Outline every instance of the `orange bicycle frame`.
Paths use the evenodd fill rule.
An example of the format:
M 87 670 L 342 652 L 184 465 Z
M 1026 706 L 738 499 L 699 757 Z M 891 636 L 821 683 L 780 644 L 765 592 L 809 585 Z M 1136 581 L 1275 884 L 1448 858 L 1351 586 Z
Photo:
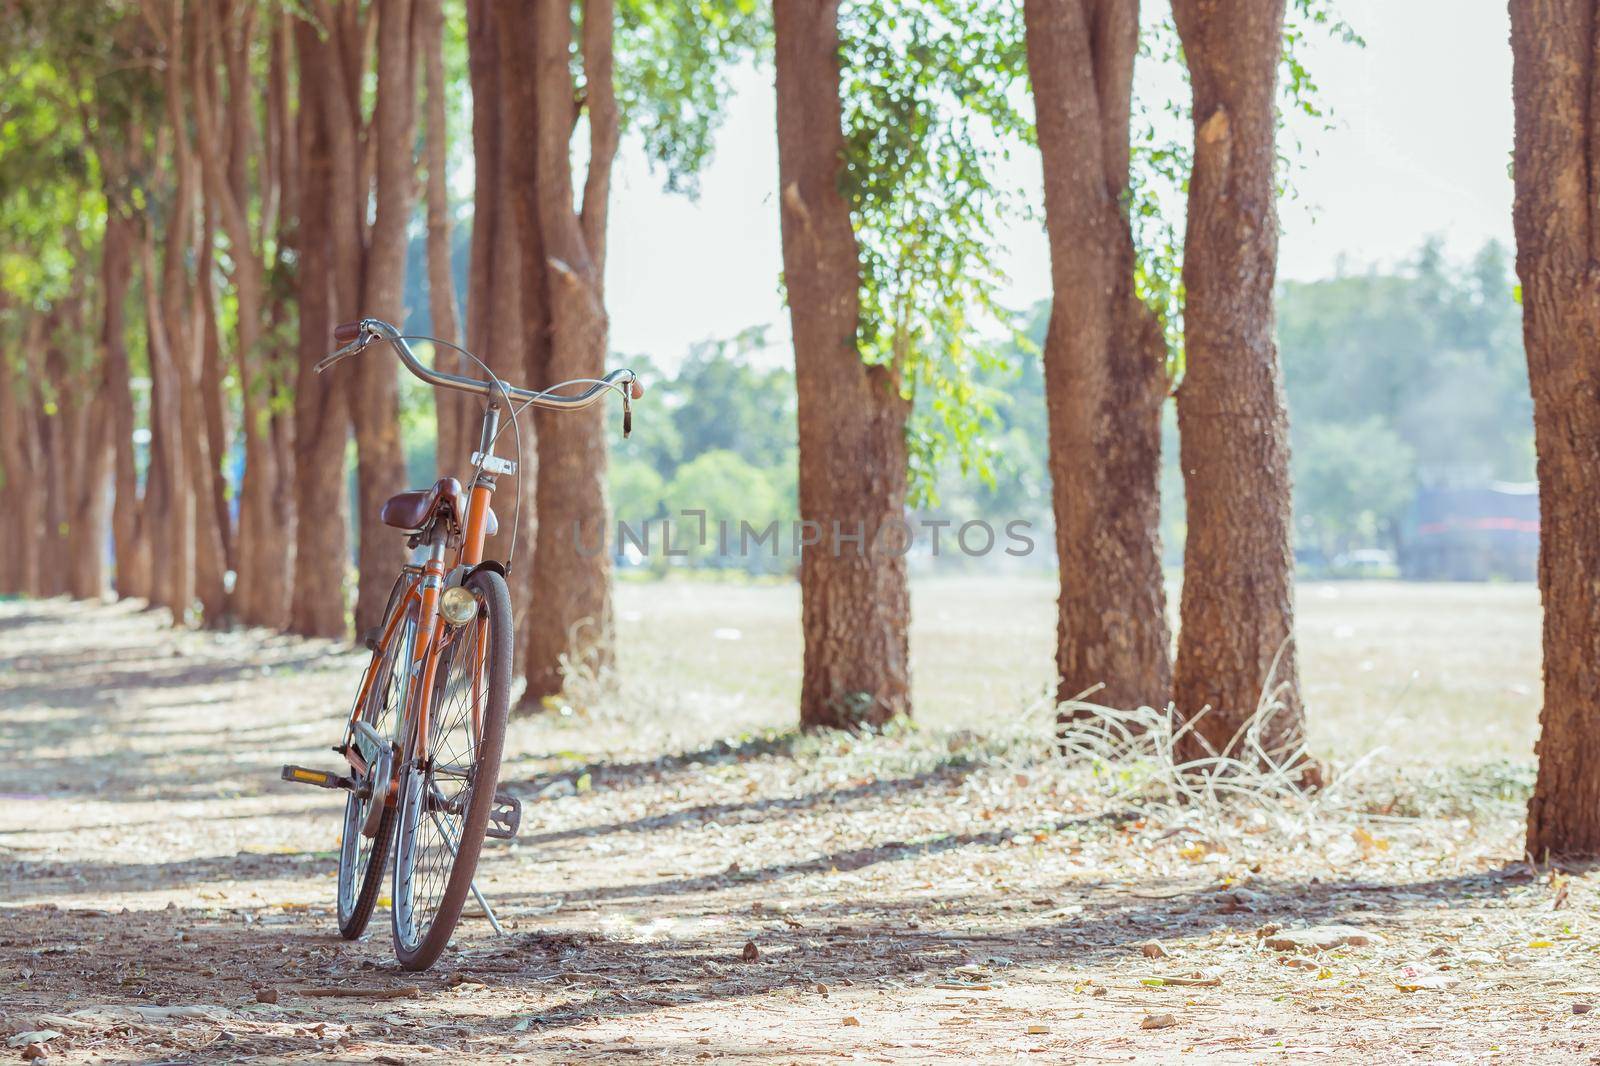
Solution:
M 415 603 L 417 621 L 416 644 L 409 668 L 410 678 L 419 682 L 414 686 L 408 683 L 405 705 L 401 709 L 407 737 L 406 752 L 394 768 L 396 780 L 402 764 L 415 760 L 425 760 L 429 755 L 430 698 L 443 643 L 443 623 L 438 608 L 447 573 L 445 561 L 448 538 L 442 530 L 435 530 L 428 557 L 420 567 L 408 566 L 407 571 L 415 575 L 393 607 L 376 642 L 351 714 L 351 729 L 362 714 L 378 674 L 378 668 L 401 622 Z M 475 567 L 482 562 L 495 477 L 480 469 L 469 490 L 467 513 L 452 568 Z M 491 401 L 484 413 L 481 454 L 490 459 L 498 425 L 499 403 Z M 471 685 L 474 730 L 481 726 L 480 685 Z M 353 744 L 346 744 L 345 757 L 359 773 L 368 770 Z M 484 669 L 487 640 L 480 640 L 473 669 L 475 678 Z

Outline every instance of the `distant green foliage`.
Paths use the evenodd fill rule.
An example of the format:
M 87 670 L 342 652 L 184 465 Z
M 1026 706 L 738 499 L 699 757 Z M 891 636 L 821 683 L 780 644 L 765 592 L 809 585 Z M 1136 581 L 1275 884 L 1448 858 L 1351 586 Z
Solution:
M 769 6 L 752 0 L 619 0 L 615 41 L 618 103 L 624 128 L 640 134 L 652 164 L 662 167 L 667 189 L 694 194 L 698 189 L 698 173 L 712 153 L 713 140 L 731 90 L 729 75 L 734 66 L 769 47 L 771 31 Z
M 1373 415 L 1355 422 L 1313 422 L 1295 434 L 1294 491 L 1300 518 L 1300 543 L 1315 547 L 1329 557 L 1352 546 L 1391 543 L 1397 522 L 1413 501 L 1416 487 L 1416 457 L 1410 445 L 1380 416 Z
M 1508 256 L 1498 244 L 1487 244 L 1468 264 L 1451 263 L 1432 242 L 1401 272 L 1367 273 L 1283 285 L 1278 306 L 1279 336 L 1292 426 L 1298 536 L 1303 544 L 1331 549 L 1364 546 L 1396 547 L 1394 539 L 1418 484 L 1533 480 L 1532 403 Z
M 904 391 L 918 400 L 909 434 L 914 501 L 935 500 L 935 473 L 948 454 L 963 470 L 992 481 L 992 447 L 981 430 L 994 411 L 975 382 L 975 373 L 997 366 L 1005 344 L 991 338 L 1014 327 L 1013 314 L 996 299 L 1003 280 L 994 232 L 996 223 L 1019 209 L 1015 194 L 996 179 L 997 165 L 1032 137 L 1031 123 L 1017 105 L 1026 95 L 1026 53 L 1018 0 L 845 0 L 840 11 L 843 122 L 847 144 L 843 188 L 849 201 L 861 257 L 861 313 L 857 343 L 868 364 L 894 364 L 900 371 Z
M 766 341 L 758 331 L 734 339 L 698 345 L 673 374 L 653 367 L 649 358 L 633 355 L 617 357 L 650 379 L 649 410 L 636 420 L 634 435 L 627 444 L 614 449 L 609 477 L 614 516 L 637 531 L 643 521 L 667 517 L 682 531 L 685 521 L 678 513 L 682 509 L 706 510 L 708 522 L 730 521 L 732 544 L 737 545 L 740 520 L 761 527 L 773 520 L 790 523 L 797 514 L 797 445 L 796 400 L 793 373 L 784 362 L 766 355 Z M 757 554 L 738 563 L 751 571 L 770 571 L 775 563 Z M 652 562 L 661 568 L 659 524 L 655 524 Z M 716 563 L 710 551 L 695 551 L 695 564 Z M 674 531 L 674 548 L 680 547 L 681 534 Z M 715 547 L 716 529 L 708 533 Z

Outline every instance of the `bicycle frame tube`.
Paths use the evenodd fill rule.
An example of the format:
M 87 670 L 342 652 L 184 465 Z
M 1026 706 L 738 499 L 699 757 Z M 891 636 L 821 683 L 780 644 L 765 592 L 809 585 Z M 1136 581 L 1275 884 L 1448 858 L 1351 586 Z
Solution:
M 411 718 L 415 727 L 412 737 L 410 759 L 420 762 L 429 756 L 429 714 L 431 707 L 430 695 L 433 687 L 438 659 L 435 644 L 439 637 L 442 621 L 438 611 L 439 598 L 444 588 L 446 539 L 441 531 L 436 532 L 419 586 L 420 598 L 417 647 L 411 675 L 418 683 L 414 691 L 408 693 L 408 702 L 412 708 Z
M 484 542 L 487 534 L 487 518 L 491 498 L 496 486 L 495 477 L 480 468 L 470 487 L 467 517 L 457 564 L 475 566 L 483 561 Z M 479 450 L 483 463 L 493 458 L 493 447 L 499 424 L 499 402 L 491 401 L 485 408 L 480 436 Z
M 363 680 L 351 713 L 350 729 L 362 715 L 373 686 L 384 655 L 412 601 L 418 597 L 420 575 L 408 584 L 386 622 L 384 630 L 374 648 L 374 652 L 364 673 Z M 367 768 L 356 763 L 360 757 L 348 745 L 345 754 L 348 762 L 361 773 L 365 773 Z M 406 713 L 403 706 L 400 713 Z

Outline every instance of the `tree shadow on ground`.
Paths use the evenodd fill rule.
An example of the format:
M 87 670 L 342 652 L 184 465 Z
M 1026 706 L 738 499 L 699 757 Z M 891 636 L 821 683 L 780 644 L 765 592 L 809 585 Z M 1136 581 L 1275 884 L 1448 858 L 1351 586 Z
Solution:
M 919 774 L 871 781 L 841 789 L 818 790 L 796 796 L 766 797 L 750 800 L 702 804 L 624 821 L 518 836 L 518 843 L 531 846 L 619 833 L 644 833 L 680 826 L 715 821 L 722 824 L 747 825 L 823 806 L 834 808 L 848 807 L 869 800 L 887 798 L 936 787 L 949 787 L 965 779 L 975 768 L 970 762 L 944 764 Z
M 1070 902 L 1071 917 L 1035 920 L 992 897 L 833 901 L 772 912 L 744 909 L 738 917 L 758 947 L 753 961 L 738 949 L 738 939 L 615 940 L 598 934 L 530 933 L 510 942 L 466 953 L 457 964 L 463 972 L 488 974 L 503 984 L 564 982 L 596 992 L 533 1016 L 528 1027 L 536 1031 L 708 1001 L 754 997 L 782 989 L 869 983 L 888 984 L 944 975 L 960 967 L 983 967 L 998 975 L 1015 966 L 1066 964 L 1078 970 L 1135 953 L 1153 937 L 1193 937 L 1224 928 L 1237 930 L 1289 922 L 1322 923 L 1360 915 L 1363 926 L 1381 932 L 1400 923 L 1400 910 L 1437 901 L 1499 897 L 1533 877 L 1523 864 L 1513 863 L 1491 871 L 1416 882 L 1320 881 L 1253 882 L 1250 898 L 1193 883 L 1167 887 L 1172 894 L 1158 900 L 1130 894 L 1125 886 L 1090 881 L 1067 885 L 1033 910 L 1058 915 L 1061 902 Z M 930 930 L 920 928 L 932 915 L 959 928 Z M 850 855 L 824 856 L 801 865 L 812 870 Z M 696 882 L 670 882 L 662 891 L 693 891 Z M 985 842 L 982 835 L 949 846 L 976 846 Z

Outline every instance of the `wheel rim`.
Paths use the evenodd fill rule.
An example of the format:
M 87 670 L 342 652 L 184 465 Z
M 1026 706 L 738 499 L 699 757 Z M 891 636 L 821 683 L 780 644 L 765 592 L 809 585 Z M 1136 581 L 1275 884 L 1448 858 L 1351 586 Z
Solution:
M 347 796 L 340 850 L 338 901 L 341 920 L 347 920 L 354 914 L 375 851 L 381 841 L 382 833 L 370 838 L 362 834 L 372 805 L 383 802 L 388 783 L 363 780 L 357 784 L 369 792 L 365 799 L 354 791 Z M 414 654 L 416 622 L 414 616 L 404 620 L 386 652 L 369 695 L 367 707 L 361 719 L 392 741 L 405 703 L 409 672 L 406 668 L 395 669 L 396 664 L 409 664 Z
M 447 642 L 441 650 L 430 717 L 429 765 L 409 767 L 402 787 L 400 833 L 396 857 L 394 904 L 398 938 L 404 947 L 414 951 L 429 934 L 451 878 L 456 853 L 472 801 L 479 746 L 479 724 L 488 700 L 488 672 L 484 657 L 488 646 L 488 620 L 480 597 L 479 619 L 446 633 Z

